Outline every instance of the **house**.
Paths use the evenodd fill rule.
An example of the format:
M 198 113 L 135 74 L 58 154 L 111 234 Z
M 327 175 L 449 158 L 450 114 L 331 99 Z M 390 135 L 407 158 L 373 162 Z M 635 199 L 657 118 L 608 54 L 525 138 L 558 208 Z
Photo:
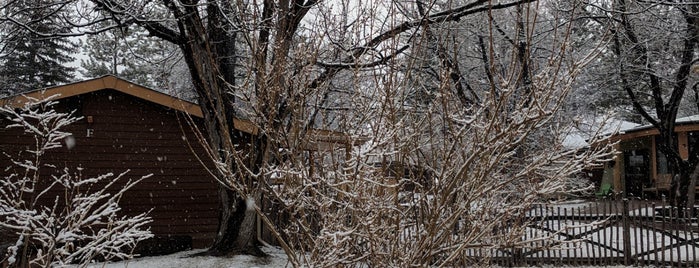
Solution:
M 66 128 L 73 135 L 74 145 L 52 151 L 44 157 L 46 162 L 57 167 L 82 168 L 82 176 L 87 178 L 110 172 L 116 174 L 129 170 L 127 178 L 137 178 L 149 174 L 153 174 L 127 193 L 120 203 L 125 213 L 138 214 L 149 210 L 153 221 L 149 226 L 159 244 L 198 248 L 210 245 L 217 231 L 219 210 L 218 185 L 206 167 L 212 165 L 211 159 L 206 159 L 203 147 L 185 118 L 190 116 L 196 124 L 201 125 L 202 111 L 197 104 L 179 99 L 112 76 L 98 78 L 0 99 L 0 104 L 19 108 L 31 98 L 41 100 L 57 94 L 55 109 L 63 111 L 74 110 L 82 119 Z M 18 129 L 5 127 L 8 121 L 0 117 L 0 151 L 13 157 L 28 148 L 32 138 Z M 310 150 L 327 149 L 346 142 L 346 136 L 333 131 L 313 130 L 309 136 L 316 137 L 307 146 Z M 256 135 L 257 129 L 250 121 L 235 119 L 234 126 L 243 135 Z M 0 166 L 11 166 L 8 157 L 0 154 Z M 0 178 L 13 170 L 1 169 Z
M 659 139 L 659 131 L 650 125 L 644 125 L 621 130 L 620 132 L 610 137 L 610 141 L 619 142 L 615 145 L 617 153 L 612 161 L 605 165 L 602 179 L 602 187 L 609 186 L 617 191 L 623 191 L 632 196 L 642 196 L 648 194 L 661 194 L 669 190 L 672 178 L 671 167 L 663 153 L 658 149 Z M 699 149 L 699 115 L 677 118 L 675 130 L 678 140 L 678 149 L 681 157 L 686 160 Z

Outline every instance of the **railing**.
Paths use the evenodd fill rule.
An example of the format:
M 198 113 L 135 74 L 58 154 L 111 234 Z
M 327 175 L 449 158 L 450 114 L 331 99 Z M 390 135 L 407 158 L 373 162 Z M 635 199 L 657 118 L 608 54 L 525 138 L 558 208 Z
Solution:
M 695 209 L 677 210 L 666 205 L 649 202 L 623 200 L 625 201 L 599 201 L 573 207 L 567 207 L 544 205 L 537 205 L 528 217 L 529 223 L 528 230 L 522 240 L 527 241 L 545 232 L 559 239 L 544 244 L 540 241 L 520 243 L 517 248 L 500 249 L 495 252 L 489 252 L 492 262 L 502 265 L 509 266 L 551 264 L 558 265 L 643 265 L 685 267 L 699 267 L 699 232 Z
M 580 265 L 593 266 L 626 265 L 687 267 L 699 267 L 699 227 L 697 221 L 697 209 L 678 210 L 663 202 L 616 200 L 599 199 L 572 204 L 560 205 L 542 204 L 534 205 L 523 220 L 527 223 L 527 229 L 516 247 L 494 249 L 484 248 L 466 249 L 462 259 L 490 261 L 490 263 L 503 266 L 552 265 Z M 287 220 L 281 215 L 273 213 L 271 220 L 278 224 Z M 263 231 L 263 237 L 274 243 L 273 237 Z

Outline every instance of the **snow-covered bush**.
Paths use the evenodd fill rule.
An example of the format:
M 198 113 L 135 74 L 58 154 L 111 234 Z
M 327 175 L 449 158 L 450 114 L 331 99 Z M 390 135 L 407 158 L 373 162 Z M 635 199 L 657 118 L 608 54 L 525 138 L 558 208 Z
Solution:
M 54 102 L 45 102 L 40 104 L 28 104 L 17 110 L 7 107 L 0 107 L 0 114 L 11 122 L 6 128 L 18 128 L 34 138 L 34 143 L 21 155 L 29 157 L 20 160 L 4 151 L 5 157 L 10 157 L 12 166 L 6 167 L 0 182 L 0 229 L 12 236 L 7 252 L 0 252 L 0 256 L 11 266 L 51 267 L 74 263 L 86 264 L 93 260 L 126 259 L 133 257 L 132 250 L 139 241 L 153 237 L 146 226 L 151 220 L 146 213 L 133 216 L 121 216 L 119 202 L 124 193 L 146 177 L 122 183 L 127 172 L 119 174 L 106 174 L 86 179 L 81 175 L 82 169 L 72 170 L 51 165 L 43 162 L 43 158 L 48 151 L 62 147 L 64 142 L 69 146 L 74 143 L 71 133 L 65 132 L 64 128 L 80 119 L 69 113 L 56 112 L 53 108 Z M 0 242 L 7 243 L 8 237 L 2 237 Z
M 455 74 L 449 66 L 434 67 L 452 58 L 435 59 L 440 47 L 458 47 L 457 43 L 414 44 L 408 57 L 395 59 L 396 65 L 370 70 L 355 70 L 353 76 L 337 82 L 344 92 L 352 92 L 332 105 L 350 110 L 335 116 L 337 121 L 327 124 L 356 139 L 351 144 L 337 144 L 328 149 L 318 148 L 310 158 L 298 144 L 319 144 L 323 139 L 266 129 L 265 133 L 279 134 L 270 139 L 285 140 L 284 146 L 273 159 L 282 159 L 282 163 L 269 162 L 265 167 L 274 184 L 263 194 L 282 206 L 284 214 L 276 230 L 291 250 L 290 259 L 294 264 L 316 267 L 467 267 L 487 264 L 490 258 L 506 256 L 504 248 L 517 255 L 531 247 L 530 241 L 550 241 L 557 238 L 543 233 L 537 238 L 525 237 L 533 218 L 528 217 L 536 204 L 581 189 L 571 189 L 573 179 L 580 171 L 611 158 L 611 148 L 603 143 L 588 150 L 571 149 L 562 143 L 572 124 L 559 114 L 579 70 L 594 54 L 569 59 L 566 33 L 551 39 L 556 50 L 541 55 L 528 66 L 510 60 L 522 56 L 495 32 L 489 32 L 481 42 L 483 57 L 487 57 L 487 50 L 499 51 L 495 44 L 502 45 L 508 52 L 492 58 L 497 64 L 465 60 L 458 64 L 475 63 L 471 70 L 499 70 L 468 80 L 451 81 Z M 454 84 L 469 83 L 476 88 L 470 93 Z M 416 40 L 439 39 L 426 33 Z M 304 110 L 300 109 L 291 119 L 303 118 Z M 422 71 L 434 68 L 440 71 L 430 75 Z M 445 40 L 464 40 L 447 34 Z M 466 52 L 448 51 L 456 56 Z

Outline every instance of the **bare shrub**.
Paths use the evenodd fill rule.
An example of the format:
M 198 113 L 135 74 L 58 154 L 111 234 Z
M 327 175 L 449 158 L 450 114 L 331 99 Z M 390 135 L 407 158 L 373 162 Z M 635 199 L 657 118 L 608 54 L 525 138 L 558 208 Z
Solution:
M 85 179 L 81 174 L 81 169 L 75 170 L 63 169 L 44 163 L 43 158 L 50 150 L 62 147 L 64 142 L 71 143 L 71 133 L 63 131 L 66 126 L 81 119 L 70 114 L 58 112 L 52 109 L 53 101 L 39 104 L 28 104 L 18 110 L 7 107 L 0 107 L 0 113 L 11 122 L 6 128 L 19 128 L 34 138 L 34 146 L 26 150 L 27 159 L 12 160 L 13 166 L 6 169 L 7 173 L 0 181 L 0 228 L 13 237 L 6 252 L 0 253 L 10 266 L 52 267 L 75 263 L 85 265 L 94 260 L 127 259 L 133 257 L 132 250 L 139 241 L 152 237 L 146 225 L 152 221 L 145 213 L 133 216 L 120 216 L 119 202 L 123 194 L 147 176 L 134 180 L 129 180 L 119 187 L 127 172 L 115 175 L 111 173 Z

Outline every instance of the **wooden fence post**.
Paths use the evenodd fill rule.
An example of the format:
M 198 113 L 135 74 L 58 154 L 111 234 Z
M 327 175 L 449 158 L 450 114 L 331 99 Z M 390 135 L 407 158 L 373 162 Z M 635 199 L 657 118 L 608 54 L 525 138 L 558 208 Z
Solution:
M 629 210 L 629 202 L 627 198 L 624 198 L 622 201 L 623 206 L 622 211 L 622 225 L 623 230 L 622 235 L 623 243 L 624 265 L 631 265 L 631 248 L 630 233 Z

